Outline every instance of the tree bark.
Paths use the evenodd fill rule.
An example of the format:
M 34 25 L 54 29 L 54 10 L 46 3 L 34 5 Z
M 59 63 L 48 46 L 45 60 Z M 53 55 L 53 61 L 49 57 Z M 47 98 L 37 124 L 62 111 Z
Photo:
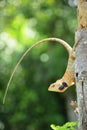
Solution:
M 76 82 L 77 97 L 78 107 L 79 112 L 78 115 L 79 126 L 79 130 L 87 130 L 87 30 L 83 29 L 79 30 L 76 33 L 76 39 L 79 40 L 79 38 L 83 38 L 79 41 L 79 43 L 76 49 L 76 55 L 75 66 Z
M 78 0 L 78 28 L 75 34 L 75 43 L 77 43 L 78 41 L 78 43 L 75 50 L 76 59 L 75 60 L 75 71 L 76 87 L 77 95 L 78 111 L 79 109 L 78 118 L 78 130 L 87 130 L 87 0 Z

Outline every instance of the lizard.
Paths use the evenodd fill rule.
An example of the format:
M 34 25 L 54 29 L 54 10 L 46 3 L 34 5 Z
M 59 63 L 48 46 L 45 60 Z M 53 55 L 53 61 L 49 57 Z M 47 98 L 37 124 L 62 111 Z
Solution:
M 57 80 L 56 82 L 51 84 L 48 89 L 50 91 L 58 92 L 62 92 L 66 91 L 69 87 L 75 84 L 75 80 L 74 76 L 75 70 L 74 72 L 74 67 L 75 55 L 73 47 L 69 54 L 69 57 L 67 67 L 65 72 L 62 78 Z
M 27 54 L 35 47 L 38 45 L 39 45 L 45 42 L 52 41 L 57 42 L 64 46 L 68 52 L 69 56 L 68 65 L 65 73 L 63 77 L 55 83 L 51 85 L 51 86 L 47 89 L 51 91 L 64 92 L 66 89 L 67 88 L 72 85 L 74 84 L 74 71 L 73 67 L 71 67 L 74 61 L 74 56 L 72 54 L 72 48 L 68 43 L 61 39 L 57 38 L 48 38 L 41 40 L 37 42 L 27 49 L 21 57 L 14 68 L 10 77 L 8 81 L 7 85 L 3 99 L 3 103 L 4 105 L 5 101 L 8 90 L 9 87 L 15 73 L 19 65 Z
M 51 84 L 48 89 L 49 91 L 60 92 L 64 92 L 71 86 L 75 84 L 75 70 L 74 66 L 75 58 L 75 50 L 79 43 L 79 42 L 82 38 L 82 37 L 77 41 L 76 42 L 73 46 L 73 48 L 71 48 L 69 55 L 67 67 L 65 72 L 62 78 L 57 80 L 56 82 Z M 77 72 L 76 75 L 78 74 Z

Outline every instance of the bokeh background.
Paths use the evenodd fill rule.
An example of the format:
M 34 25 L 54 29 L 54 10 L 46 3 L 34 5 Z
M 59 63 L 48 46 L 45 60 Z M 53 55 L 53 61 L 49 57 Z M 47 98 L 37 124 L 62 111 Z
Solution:
M 44 38 L 51 37 L 57 37 L 61 38 L 67 42 L 73 47 L 74 41 L 74 33 L 76 29 L 77 25 L 76 8 L 73 0 L 14 0 L 0 0 L 0 130 L 51 130 L 50 125 L 54 123 L 54 124 L 59 125 L 63 125 L 65 122 L 75 120 L 75 116 L 73 110 L 70 105 L 70 101 L 76 99 L 75 92 L 75 86 L 68 89 L 65 93 L 61 93 L 49 92 L 48 89 L 49 85 L 54 82 L 58 79 L 61 78 L 65 71 L 67 65 L 68 55 L 66 50 L 62 46 L 57 43 L 51 42 L 40 45 L 32 50 L 24 59 L 17 70 L 11 83 L 6 100 L 5 104 L 3 106 L 2 102 L 7 83 L 12 71 L 19 59 L 25 51 L 32 45 L 36 42 Z

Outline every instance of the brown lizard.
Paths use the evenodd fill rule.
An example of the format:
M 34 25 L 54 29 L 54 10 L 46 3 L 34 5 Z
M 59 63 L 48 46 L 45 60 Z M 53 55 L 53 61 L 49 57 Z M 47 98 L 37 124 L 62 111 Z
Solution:
M 35 47 L 40 44 L 44 42 L 50 41 L 54 41 L 59 43 L 63 45 L 67 50 L 69 54 L 69 56 L 68 65 L 65 73 L 63 77 L 64 78 L 60 78 L 62 79 L 56 81 L 56 83 L 52 84 L 49 88 L 48 90 L 52 91 L 63 92 L 70 86 L 74 84 L 74 71 L 73 67 L 74 57 L 72 53 L 72 49 L 69 44 L 61 39 L 57 38 L 47 38 L 45 39 L 44 39 L 36 43 L 26 50 L 26 51 L 19 60 L 14 69 L 11 75 L 6 88 L 3 100 L 3 104 L 5 101 L 5 100 L 8 90 L 9 86 L 16 71 L 19 65 L 27 54 Z
M 49 91 L 60 92 L 64 92 L 66 89 L 75 84 L 74 73 L 74 67 L 75 55 L 73 49 L 72 49 L 69 54 L 68 64 L 66 69 L 65 73 L 62 78 L 56 81 L 55 83 L 51 84 L 49 88 L 48 89 Z
M 51 84 L 48 89 L 50 91 L 58 92 L 62 92 L 66 91 L 69 87 L 75 84 L 75 77 L 74 79 L 75 75 L 74 65 L 75 57 L 75 50 L 79 43 L 79 42 L 82 38 L 82 37 L 74 44 L 73 48 L 71 48 L 69 55 L 69 57 L 67 67 L 65 72 L 62 78 L 57 80 L 56 82 Z

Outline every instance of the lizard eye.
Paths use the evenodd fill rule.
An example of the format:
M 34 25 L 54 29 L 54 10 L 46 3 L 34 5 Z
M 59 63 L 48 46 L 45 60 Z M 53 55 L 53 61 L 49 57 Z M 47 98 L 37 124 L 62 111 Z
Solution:
M 62 85 L 57 89 L 62 90 L 66 87 L 68 87 L 67 83 L 66 82 L 62 82 Z
M 54 88 L 55 87 L 55 83 L 54 83 L 50 85 L 52 86 L 50 87 Z
M 68 87 L 67 83 L 66 82 L 62 82 L 62 84 L 64 87 Z
M 62 85 L 57 89 L 62 90 L 65 88 L 63 85 Z

